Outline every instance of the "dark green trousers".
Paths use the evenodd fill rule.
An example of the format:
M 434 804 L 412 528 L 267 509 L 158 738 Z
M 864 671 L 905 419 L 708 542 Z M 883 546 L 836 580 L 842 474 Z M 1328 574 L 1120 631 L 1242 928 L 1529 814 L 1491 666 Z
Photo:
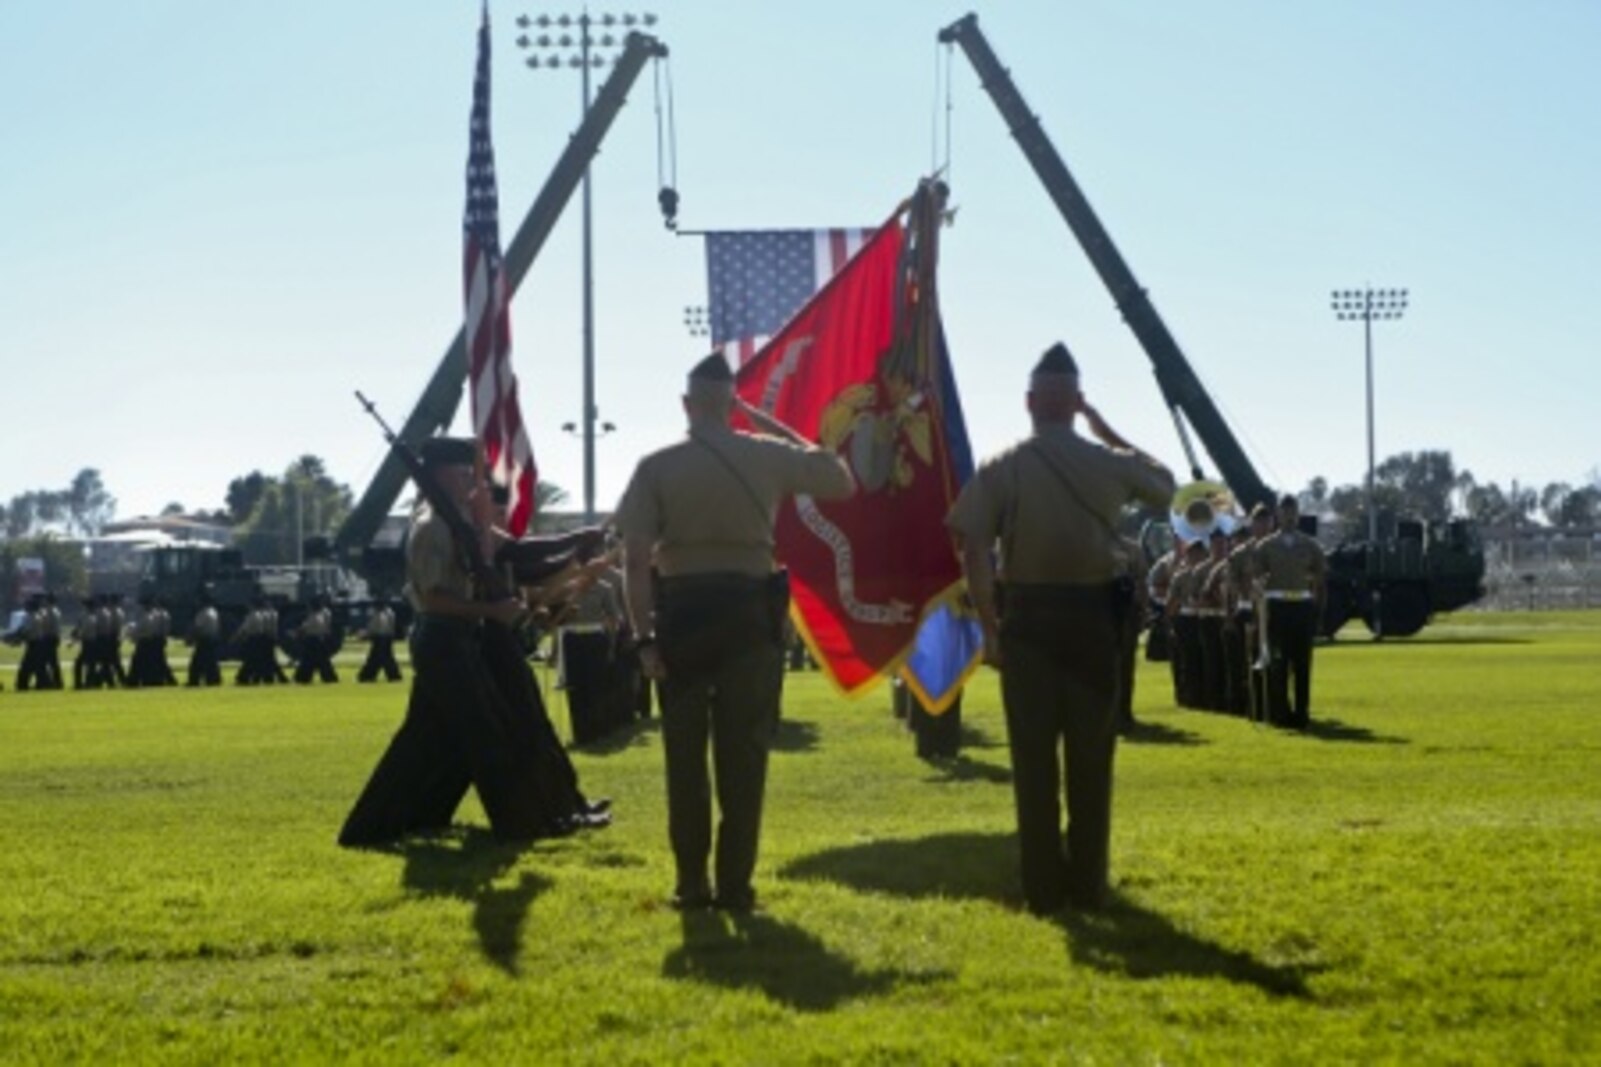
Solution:
M 414 668 L 411 695 L 405 717 L 344 824 L 338 841 L 345 846 L 386 845 L 412 833 L 438 830 L 448 826 L 469 785 L 476 788 L 495 836 L 507 840 L 525 840 L 559 831 L 539 793 L 532 752 L 521 742 L 503 697 L 483 661 L 478 627 L 458 620 L 421 616 L 412 631 L 410 645 Z
M 1308 726 L 1313 643 L 1316 633 L 1318 614 L 1315 603 L 1310 600 L 1295 601 L 1275 600 L 1268 602 L 1268 638 L 1272 654 L 1267 674 L 1267 703 L 1270 720 L 1277 724 L 1301 728 Z M 1293 674 L 1294 701 L 1290 700 L 1290 679 Z
M 1123 630 L 1109 586 L 1007 587 L 1001 633 L 1002 689 L 1012 761 L 1023 888 L 1030 909 L 1041 914 L 1056 911 L 1065 902 L 1094 908 L 1104 902 L 1107 887 L 1112 781 Z M 1067 823 L 1064 839 L 1061 814 L 1064 768 Z
M 679 894 L 687 897 L 706 894 L 711 888 L 706 865 L 714 852 L 715 890 L 720 899 L 736 905 L 754 901 L 752 879 L 757 857 L 769 751 L 778 726 L 784 667 L 783 650 L 759 581 L 682 579 L 665 588 L 656 625 L 668 676 L 659 685 L 666 768 L 669 836 L 675 859 Z M 712 823 L 713 775 L 719 818 L 714 839 Z
M 719 817 L 715 840 L 715 883 L 719 896 L 732 900 L 750 896 L 758 846 L 769 751 L 779 720 L 783 664 L 780 647 L 765 641 L 723 661 L 716 668 L 691 675 L 671 672 L 660 686 L 668 792 L 669 835 L 677 867 L 678 889 L 691 893 L 707 887 L 707 862 L 713 846 L 710 780 L 708 776 L 707 751 L 710 743 Z

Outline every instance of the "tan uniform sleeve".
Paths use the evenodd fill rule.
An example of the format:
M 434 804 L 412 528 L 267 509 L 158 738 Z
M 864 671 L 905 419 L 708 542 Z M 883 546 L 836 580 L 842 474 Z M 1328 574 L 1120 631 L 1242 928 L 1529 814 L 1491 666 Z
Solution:
M 412 586 L 420 593 L 428 593 L 436 590 L 453 591 L 451 554 L 454 547 L 450 540 L 449 532 L 442 522 L 433 521 L 420 523 L 414 527 L 407 546 L 408 578 Z
M 1132 496 L 1152 507 L 1164 510 L 1169 506 L 1176 488 L 1175 482 L 1170 472 L 1140 456 L 1130 452 L 1117 452 L 1128 488 Z
M 783 442 L 774 442 L 789 454 L 789 480 L 792 492 L 809 495 L 824 500 L 844 499 L 855 492 L 855 481 L 845 460 L 836 454 L 818 447 L 803 448 Z
M 962 489 L 946 520 L 947 528 L 967 542 L 989 547 L 993 545 L 1000 533 L 1004 502 L 998 490 L 996 465 L 986 465 L 978 470 Z
M 614 525 L 624 537 L 633 536 L 656 540 L 662 533 L 664 517 L 649 461 L 639 463 L 622 497 L 613 518 Z

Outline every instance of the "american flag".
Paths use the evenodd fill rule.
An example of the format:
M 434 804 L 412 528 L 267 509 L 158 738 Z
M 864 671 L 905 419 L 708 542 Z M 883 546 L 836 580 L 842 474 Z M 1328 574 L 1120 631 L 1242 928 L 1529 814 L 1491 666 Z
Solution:
M 856 254 L 875 231 L 869 227 L 814 230 L 715 231 L 706 236 L 709 300 L 708 319 L 713 347 L 721 349 L 734 365 L 743 365 Z
M 516 378 L 510 363 L 509 298 L 503 272 L 498 223 L 498 196 L 490 122 L 490 29 L 486 2 L 482 13 L 470 124 L 470 148 L 466 171 L 466 202 L 464 218 L 464 277 L 465 323 L 474 432 L 484 448 L 490 478 L 509 488 L 508 533 L 521 537 L 532 515 L 537 471 L 530 442 L 520 414 Z

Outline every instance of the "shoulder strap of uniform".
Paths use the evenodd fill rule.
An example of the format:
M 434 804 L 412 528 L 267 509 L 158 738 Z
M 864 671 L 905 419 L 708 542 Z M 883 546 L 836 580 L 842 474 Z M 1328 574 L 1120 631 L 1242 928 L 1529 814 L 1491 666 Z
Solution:
M 1126 563 L 1126 558 L 1121 548 L 1120 540 L 1115 529 L 1102 514 L 1091 507 L 1079 493 L 1065 472 L 1060 467 L 1042 442 L 1035 440 L 1028 443 L 1026 447 L 1035 453 L 1065 489 L 1078 507 L 1092 517 L 1107 535 L 1115 555 Z
M 767 509 L 756 492 L 734 463 L 708 440 L 691 433 L 690 438 L 700 444 L 718 459 L 740 485 L 756 511 L 764 527 L 769 524 L 770 518 Z

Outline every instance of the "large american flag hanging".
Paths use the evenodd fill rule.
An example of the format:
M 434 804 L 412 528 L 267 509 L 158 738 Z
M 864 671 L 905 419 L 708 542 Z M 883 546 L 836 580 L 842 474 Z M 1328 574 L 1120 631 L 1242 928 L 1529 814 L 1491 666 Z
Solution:
M 713 231 L 706 236 L 709 299 L 708 318 L 713 347 L 721 349 L 735 366 L 744 365 L 819 290 L 857 253 L 874 231 L 871 227 L 813 230 Z
M 503 273 L 498 224 L 498 196 L 490 122 L 490 35 L 488 9 L 484 5 L 480 30 L 470 123 L 470 148 L 466 171 L 466 202 L 464 218 L 464 263 L 465 330 L 469 364 L 469 384 L 474 432 L 484 449 L 490 478 L 509 488 L 508 533 L 521 537 L 532 515 L 537 472 L 531 445 L 521 418 L 516 378 L 510 363 L 509 298 Z

